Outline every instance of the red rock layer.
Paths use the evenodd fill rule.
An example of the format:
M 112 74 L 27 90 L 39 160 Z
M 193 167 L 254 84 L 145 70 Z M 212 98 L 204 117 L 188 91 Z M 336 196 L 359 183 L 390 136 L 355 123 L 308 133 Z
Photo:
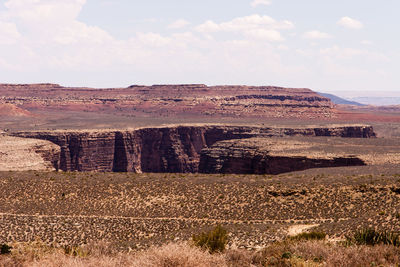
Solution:
M 332 102 L 327 98 L 323 97 L 308 89 L 274 87 L 270 86 L 228 86 L 184 85 L 164 85 L 142 86 L 136 85 L 125 88 L 94 89 L 90 88 L 69 88 L 54 84 L 42 84 L 20 85 L 0 84 L 0 90 L 1 94 L 0 103 L 5 102 L 16 104 L 29 110 L 57 110 L 99 112 L 115 112 L 126 115 L 169 116 L 177 116 L 181 115 L 188 116 L 226 116 L 292 118 L 329 118 L 336 117 Z
M 9 103 L 1 104 L 0 102 L 0 116 L 19 117 L 23 117 L 32 116 L 32 114 L 28 111 L 20 108 L 12 104 L 7 104 Z

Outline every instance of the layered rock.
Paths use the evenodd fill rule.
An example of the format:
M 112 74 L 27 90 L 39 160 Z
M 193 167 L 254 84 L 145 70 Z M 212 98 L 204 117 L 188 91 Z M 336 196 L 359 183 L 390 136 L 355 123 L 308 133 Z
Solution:
M 361 159 L 353 155 L 344 151 L 340 153 L 327 153 L 323 146 L 333 146 L 330 144 L 312 143 L 313 139 L 308 142 L 282 138 L 278 139 L 274 138 L 252 138 L 250 139 L 221 141 L 208 148 L 202 149 L 199 167 L 199 172 L 204 173 L 225 173 L 248 174 L 277 174 L 314 168 L 332 167 L 353 166 L 362 166 L 367 164 Z M 313 151 L 313 146 L 318 147 L 318 150 Z
M 165 172 L 188 173 L 199 171 L 200 155 L 202 149 L 210 147 L 218 141 L 259 137 L 286 136 L 327 136 L 367 138 L 375 136 L 372 127 L 359 125 L 360 126 L 343 126 L 296 128 L 253 127 L 237 126 L 184 126 L 153 128 L 146 128 L 128 131 L 63 131 L 41 132 L 25 132 L 15 133 L 16 136 L 48 140 L 61 147 L 59 169 L 65 171 L 138 172 Z
M 60 148 L 52 142 L 41 140 L 25 138 L 21 138 L 6 136 L 0 134 L 0 171 L 25 171 L 29 170 L 46 171 L 57 170 L 59 166 L 60 152 Z
M 200 84 L 175 85 L 131 86 L 127 88 L 112 88 L 104 89 L 82 88 L 68 88 L 55 84 L 0 84 L 1 95 L 0 103 L 11 103 L 32 111 L 39 111 L 54 112 L 62 110 L 67 111 L 74 111 L 97 112 L 108 114 L 112 112 L 125 116 L 162 116 L 166 117 L 175 116 L 227 116 L 288 118 L 330 118 L 335 116 L 332 102 L 327 98 L 321 96 L 309 89 L 299 88 L 288 88 L 269 86 L 208 86 Z

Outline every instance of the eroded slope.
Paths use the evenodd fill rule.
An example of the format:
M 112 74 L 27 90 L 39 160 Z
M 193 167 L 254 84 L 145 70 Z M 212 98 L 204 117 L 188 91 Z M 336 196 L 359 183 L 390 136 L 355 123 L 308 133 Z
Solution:
M 0 134 L 0 171 L 14 171 L 37 170 L 46 171 L 55 170 L 58 168 L 60 152 L 60 147 L 49 141 L 34 139 L 13 137 Z

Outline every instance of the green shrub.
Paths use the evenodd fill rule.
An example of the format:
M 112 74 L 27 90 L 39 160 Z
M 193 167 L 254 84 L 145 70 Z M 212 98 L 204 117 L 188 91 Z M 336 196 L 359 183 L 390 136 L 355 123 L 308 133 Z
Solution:
M 292 253 L 290 252 L 286 252 L 282 254 L 281 258 L 284 259 L 290 259 L 292 257 Z
M 78 257 L 83 258 L 88 256 L 88 252 L 84 249 L 82 247 L 76 246 L 64 246 L 64 253 L 69 256 Z
M 314 232 L 304 232 L 290 238 L 290 239 L 295 240 L 324 240 L 326 237 L 326 233 L 322 232 L 316 232 L 312 231 Z
M 373 229 L 367 229 L 369 228 L 365 229 L 359 230 L 355 232 L 352 238 L 347 237 L 347 241 L 350 243 L 354 243 L 358 245 L 368 245 L 373 246 L 379 244 L 392 245 L 398 247 L 400 244 L 400 238 L 399 234 L 387 231 L 384 231 L 380 232 Z
M 11 247 L 6 244 L 0 244 L 0 254 L 10 254 L 11 252 L 12 247 Z
M 193 238 L 194 245 L 201 248 L 206 249 L 211 253 L 219 252 L 223 252 L 228 242 L 228 234 L 226 229 L 219 225 L 218 224 L 215 228 L 208 232 L 204 232 L 197 235 L 193 235 L 192 240 Z

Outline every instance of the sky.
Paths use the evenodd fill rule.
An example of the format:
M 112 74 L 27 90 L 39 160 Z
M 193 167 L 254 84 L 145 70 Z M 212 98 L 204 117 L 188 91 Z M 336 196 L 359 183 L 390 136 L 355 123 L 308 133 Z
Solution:
M 216 0 L 6 0 L 0 0 L 0 83 L 38 83 L 43 82 L 58 83 L 65 86 L 123 87 L 135 84 L 155 84 L 200 83 L 210 85 L 234 84 L 251 85 L 271 85 L 311 89 L 316 91 L 361 96 L 369 91 L 400 93 L 400 1 L 395 0 Z

